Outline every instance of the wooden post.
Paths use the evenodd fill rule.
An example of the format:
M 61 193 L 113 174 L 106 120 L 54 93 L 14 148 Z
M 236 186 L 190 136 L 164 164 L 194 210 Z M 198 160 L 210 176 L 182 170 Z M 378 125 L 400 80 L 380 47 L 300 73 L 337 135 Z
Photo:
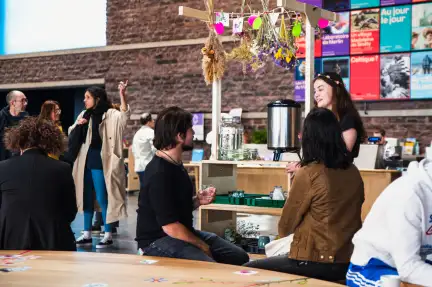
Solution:
M 306 17 L 306 56 L 305 65 L 306 69 L 305 76 L 305 118 L 313 106 L 314 100 L 313 86 L 314 70 L 314 65 L 315 59 L 314 55 L 315 41 L 315 30 L 310 21 L 308 17 Z

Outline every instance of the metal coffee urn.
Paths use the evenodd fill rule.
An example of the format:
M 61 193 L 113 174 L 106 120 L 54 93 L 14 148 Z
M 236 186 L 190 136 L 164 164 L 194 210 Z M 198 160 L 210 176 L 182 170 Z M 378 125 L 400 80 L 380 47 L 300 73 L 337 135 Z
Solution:
M 274 150 L 274 161 L 279 161 L 280 159 L 281 153 L 288 152 L 295 152 L 299 153 L 301 147 L 300 144 L 299 136 L 301 124 L 301 105 L 295 101 L 286 99 L 288 100 L 280 100 L 272 102 L 267 105 L 268 109 L 268 119 L 267 123 L 268 127 L 267 141 L 268 149 Z

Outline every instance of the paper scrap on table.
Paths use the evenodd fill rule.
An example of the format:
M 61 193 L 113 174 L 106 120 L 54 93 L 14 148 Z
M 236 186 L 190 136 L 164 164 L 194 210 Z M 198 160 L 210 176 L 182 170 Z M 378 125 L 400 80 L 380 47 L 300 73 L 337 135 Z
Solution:
M 158 262 L 158 260 L 143 260 L 139 262 L 142 264 L 149 265 L 154 264 Z
M 240 270 L 242 271 L 238 271 L 234 272 L 234 274 L 241 275 L 253 275 L 258 273 L 257 271 L 249 270 Z
M 238 34 L 243 32 L 243 18 L 237 18 L 233 20 L 233 34 Z
M 0 259 L 4 259 L 17 258 L 22 256 L 20 255 L 2 255 L 1 257 L 0 255 Z
M 84 287 L 108 287 L 108 284 L 104 283 L 92 283 L 88 284 L 82 286 Z
M 17 267 L 7 268 L 0 268 L 0 272 L 21 272 L 26 271 L 30 269 L 31 269 L 31 267 L 25 266 L 21 267 Z
M 215 23 L 222 23 L 224 27 L 229 27 L 229 13 L 219 12 L 215 12 L 216 16 Z
M 270 13 L 269 15 L 270 17 L 271 23 L 274 27 L 275 26 L 277 21 L 279 17 L 279 13 Z

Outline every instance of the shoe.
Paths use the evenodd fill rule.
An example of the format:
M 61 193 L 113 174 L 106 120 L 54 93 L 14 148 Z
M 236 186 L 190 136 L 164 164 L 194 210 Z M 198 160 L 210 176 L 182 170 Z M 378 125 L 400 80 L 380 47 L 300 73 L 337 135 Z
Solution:
M 76 245 L 77 247 L 88 246 L 92 246 L 92 238 L 85 238 L 83 234 L 82 236 L 81 236 L 77 239 L 76 240 Z
M 96 246 L 97 249 L 109 248 L 110 247 L 113 245 L 113 240 L 111 239 L 107 239 L 103 238 Z
M 97 235 L 99 235 L 102 231 L 100 230 L 102 230 L 101 226 L 92 226 L 92 234 Z M 81 233 L 82 235 L 84 232 L 84 230 L 82 230 Z
M 118 235 L 118 231 L 116 227 L 112 227 L 112 235 L 114 236 Z M 100 237 L 104 237 L 105 233 L 105 231 L 101 231 L 100 233 Z

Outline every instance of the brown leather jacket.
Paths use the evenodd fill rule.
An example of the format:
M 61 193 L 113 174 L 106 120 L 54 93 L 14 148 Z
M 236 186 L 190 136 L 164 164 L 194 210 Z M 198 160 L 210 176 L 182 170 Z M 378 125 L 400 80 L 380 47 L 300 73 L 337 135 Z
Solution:
M 349 263 L 353 249 L 352 238 L 362 225 L 361 216 L 361 210 L 364 199 L 364 185 L 359 171 L 353 164 L 347 170 L 339 169 L 330 169 L 321 164 L 314 163 L 301 168 L 296 174 L 288 199 L 285 204 L 279 223 L 279 237 L 285 237 L 294 232 L 294 237 L 291 247 L 289 257 L 292 259 L 326 263 Z

